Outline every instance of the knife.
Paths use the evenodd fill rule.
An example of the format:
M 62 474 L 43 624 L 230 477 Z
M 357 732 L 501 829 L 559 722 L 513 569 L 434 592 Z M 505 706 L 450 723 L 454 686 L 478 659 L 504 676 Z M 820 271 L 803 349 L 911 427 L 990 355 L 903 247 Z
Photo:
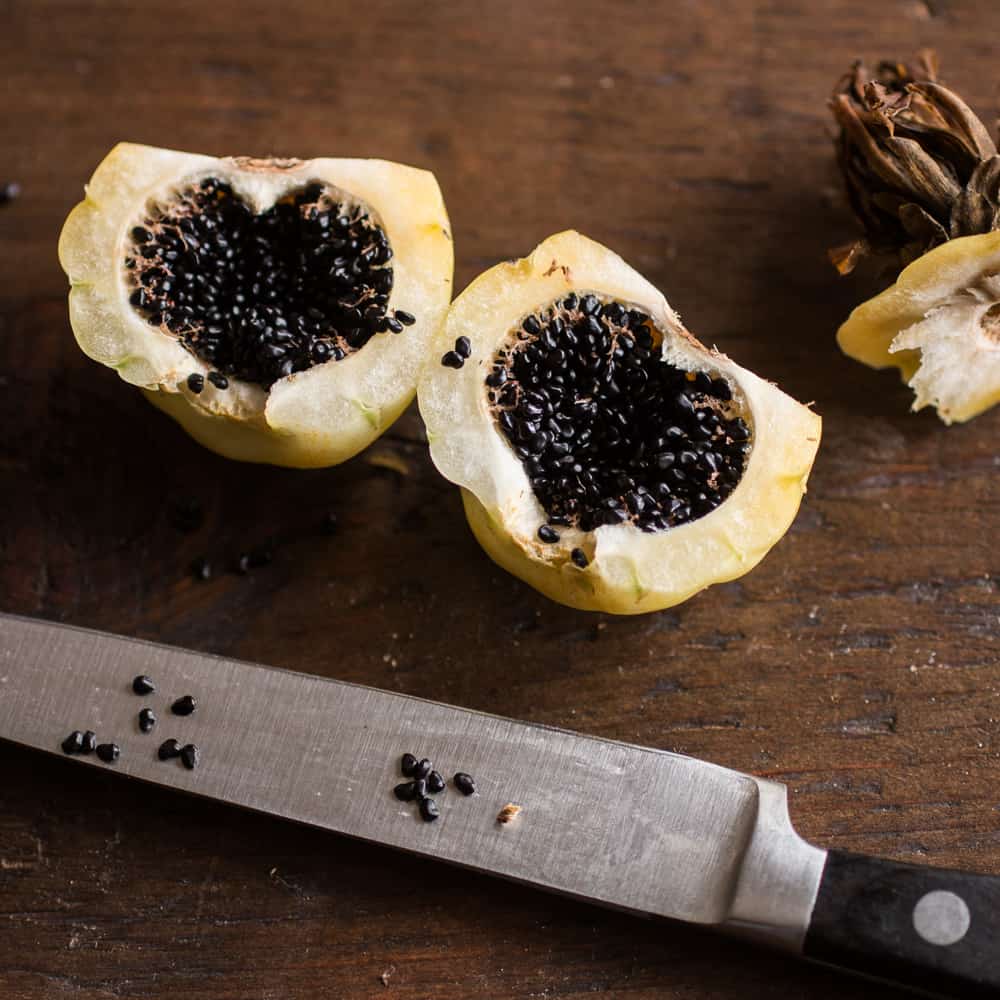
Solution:
M 453 863 L 627 911 L 704 925 L 755 939 L 817 961 L 924 992 L 964 998 L 1000 996 L 1000 959 L 996 954 L 1000 917 L 1000 877 L 905 864 L 810 846 L 791 827 L 785 786 L 672 753 L 520 722 L 395 693 L 15 616 L 0 615 L 0 738 L 58 755 L 69 732 L 90 730 L 122 750 L 114 764 L 76 753 L 68 760 Z M 477 793 L 467 798 L 451 787 L 437 797 L 441 818 L 425 823 L 417 809 L 394 796 L 403 752 L 433 758 L 444 773 L 469 772 L 476 778 Z M 166 736 L 199 746 L 200 758 L 193 770 L 159 757 L 158 748 Z M 172 700 L 190 693 L 197 710 L 186 718 L 170 714 Z M 159 720 L 152 735 L 139 731 L 138 712 L 152 705 Z M 141 698 L 131 683 L 140 673 L 153 679 L 157 691 Z M 497 821 L 507 803 L 522 807 L 512 823 Z

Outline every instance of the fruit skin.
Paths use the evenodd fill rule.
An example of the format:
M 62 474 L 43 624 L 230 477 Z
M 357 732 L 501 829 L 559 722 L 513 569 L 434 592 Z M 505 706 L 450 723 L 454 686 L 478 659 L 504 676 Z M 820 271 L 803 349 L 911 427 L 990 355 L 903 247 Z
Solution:
M 345 461 L 367 446 L 389 427 L 413 399 L 417 371 L 450 303 L 454 254 L 447 213 L 435 177 L 429 172 L 381 160 L 317 159 L 306 161 L 260 161 L 211 157 L 121 142 L 100 164 L 86 189 L 86 197 L 68 216 L 59 240 L 59 259 L 70 280 L 69 314 L 76 339 L 86 355 L 110 367 L 184 427 L 200 443 L 229 458 L 297 467 L 324 467 Z M 164 198 L 174 186 L 209 175 L 226 178 L 255 209 L 262 210 L 287 191 L 313 180 L 324 181 L 366 203 L 384 227 L 393 248 L 394 285 L 389 305 L 415 314 L 417 323 L 400 334 L 381 334 L 351 356 L 282 379 L 269 390 L 232 379 L 226 391 L 208 386 L 197 396 L 186 387 L 188 374 L 211 369 L 172 337 L 151 326 L 129 306 L 124 260 L 130 232 L 150 199 Z
M 571 230 L 548 238 L 526 259 L 503 263 L 480 275 L 453 303 L 418 386 L 418 403 L 427 428 L 432 458 L 443 475 L 460 486 L 467 519 L 478 541 L 495 562 L 555 601 L 578 609 L 626 614 L 644 613 L 676 605 L 709 585 L 737 578 L 755 566 L 790 526 L 796 514 L 820 440 L 821 422 L 819 416 L 719 353 L 701 346 L 685 329 L 660 292 L 611 251 Z M 723 375 L 746 405 L 754 441 L 744 474 L 732 495 L 708 515 L 664 532 L 646 533 L 628 524 L 601 527 L 589 533 L 562 527 L 556 544 L 541 543 L 535 534 L 546 515 L 532 493 L 525 470 L 490 415 L 483 381 L 496 348 L 524 316 L 574 290 L 602 293 L 647 310 L 664 335 L 664 358 L 689 370 L 709 370 Z M 436 364 L 442 351 L 459 336 L 470 337 L 473 355 L 460 372 Z M 583 547 L 591 562 L 584 570 L 572 564 L 572 548 Z
M 890 288 L 855 308 L 836 336 L 843 353 L 873 368 L 898 367 L 903 381 L 915 389 L 914 411 L 932 405 L 944 423 L 965 422 L 1000 401 L 1000 341 L 961 327 L 963 309 L 986 310 L 990 301 L 975 302 L 970 289 L 1000 271 L 1000 232 L 953 239 L 927 252 L 904 269 Z M 933 310 L 937 321 L 949 320 L 949 306 L 951 322 L 937 322 L 937 330 L 917 330 Z

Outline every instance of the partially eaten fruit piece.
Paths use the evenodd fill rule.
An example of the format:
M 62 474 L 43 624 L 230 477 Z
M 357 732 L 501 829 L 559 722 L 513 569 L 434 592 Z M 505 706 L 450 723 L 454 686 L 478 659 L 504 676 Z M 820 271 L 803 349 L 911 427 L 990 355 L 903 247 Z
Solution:
M 227 457 L 301 467 L 329 466 L 350 458 L 386 430 L 413 398 L 417 373 L 451 299 L 453 252 L 447 215 L 436 180 L 429 172 L 385 161 L 353 159 L 290 160 L 211 157 L 121 143 L 103 161 L 62 230 L 59 259 L 70 280 L 70 319 L 83 352 L 114 369 L 204 444 Z
M 837 153 L 851 203 L 866 236 L 830 254 L 840 273 L 848 273 L 863 256 L 873 255 L 888 261 L 893 272 L 906 265 L 893 286 L 856 309 L 838 332 L 838 344 L 846 354 L 874 368 L 896 367 L 915 394 L 913 410 L 932 405 L 945 423 L 968 420 L 1000 401 L 1000 208 L 1000 157 L 987 129 L 958 96 L 937 82 L 936 58 L 925 51 L 913 66 L 884 61 L 873 75 L 859 62 L 839 83 L 830 105 L 840 128 Z
M 477 278 L 452 305 L 417 392 L 434 462 L 442 474 L 461 487 L 466 515 L 479 542 L 498 564 L 558 602 L 582 609 L 629 614 L 661 609 L 681 602 L 710 584 L 732 579 L 749 571 L 783 535 L 795 517 L 820 438 L 820 418 L 773 386 L 692 338 L 659 291 L 610 250 L 573 231 L 547 238 L 528 258 L 498 265 Z

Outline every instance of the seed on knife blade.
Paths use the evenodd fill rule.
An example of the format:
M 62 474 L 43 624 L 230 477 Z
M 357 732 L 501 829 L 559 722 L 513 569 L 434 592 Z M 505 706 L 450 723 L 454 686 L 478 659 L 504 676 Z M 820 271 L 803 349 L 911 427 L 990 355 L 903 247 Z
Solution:
M 419 806 L 421 817 L 427 822 L 431 822 L 437 819 L 440 815 L 438 806 L 432 798 L 424 797 L 419 801 Z
M 156 723 L 156 717 L 152 709 L 147 707 L 142 709 L 139 713 L 138 718 L 138 722 L 141 732 L 148 733 L 152 731 Z
M 73 731 L 61 744 L 62 749 L 65 754 L 70 755 L 81 753 L 83 750 L 83 733 L 80 731 Z
M 471 775 L 464 772 L 457 772 L 453 778 L 453 784 L 458 791 L 467 796 L 474 794 L 476 790 L 475 782 Z
M 395 786 L 393 792 L 397 799 L 405 802 L 412 801 L 416 798 L 417 790 L 415 781 L 408 781 Z
M 135 694 L 142 696 L 150 694 L 155 691 L 155 686 L 152 680 L 146 675 L 137 675 L 132 682 L 132 689 Z
M 192 695 L 184 695 L 176 700 L 171 706 L 172 713 L 179 716 L 186 716 L 190 715 L 195 711 L 196 705 L 196 701 Z

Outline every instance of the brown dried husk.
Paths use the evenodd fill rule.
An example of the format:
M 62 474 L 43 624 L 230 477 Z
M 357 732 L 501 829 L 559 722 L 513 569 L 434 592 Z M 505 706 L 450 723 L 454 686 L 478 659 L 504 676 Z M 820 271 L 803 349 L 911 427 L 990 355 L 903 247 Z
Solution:
M 882 61 L 873 75 L 860 60 L 839 82 L 829 104 L 840 129 L 837 142 L 838 158 L 852 207 L 865 231 L 864 238 L 830 250 L 830 258 L 841 274 L 848 274 L 865 255 L 887 256 L 898 270 L 936 246 L 956 237 L 982 234 L 1000 229 L 1000 155 L 984 124 L 956 94 L 938 82 L 938 67 L 935 53 L 925 49 L 912 65 Z

